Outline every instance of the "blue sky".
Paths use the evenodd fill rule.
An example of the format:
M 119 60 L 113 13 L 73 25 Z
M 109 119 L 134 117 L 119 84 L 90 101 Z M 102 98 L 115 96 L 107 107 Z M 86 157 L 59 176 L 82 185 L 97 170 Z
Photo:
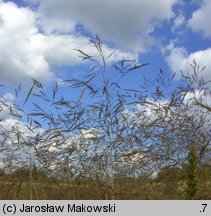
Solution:
M 181 69 L 185 74 L 192 73 L 190 64 L 194 60 L 202 66 L 206 66 L 203 75 L 206 81 L 211 80 L 211 29 L 209 25 L 211 6 L 211 0 L 189 0 L 185 1 L 179 0 L 66 0 L 16 0 L 12 1 L 0 0 L 0 84 L 4 84 L 8 87 L 0 87 L 0 128 L 13 130 L 13 126 L 18 125 L 20 130 L 24 137 L 33 136 L 29 130 L 25 117 L 18 120 L 7 114 L 11 111 L 4 105 L 16 103 L 23 105 L 27 91 L 17 100 L 14 94 L 14 88 L 22 82 L 24 90 L 29 89 L 32 83 L 31 79 L 36 79 L 42 82 L 47 93 L 52 96 L 52 88 L 57 81 L 60 86 L 59 94 L 70 100 L 78 99 L 80 91 L 68 88 L 59 81 L 65 79 L 82 78 L 89 70 L 91 65 L 81 60 L 75 49 L 79 49 L 97 58 L 98 53 L 89 40 L 99 34 L 103 42 L 103 49 L 106 57 L 115 50 L 109 62 L 109 75 L 112 80 L 118 80 L 118 74 L 113 69 L 113 64 L 123 59 L 132 59 L 141 63 L 149 63 L 151 64 L 136 71 L 132 71 L 117 83 L 123 88 L 133 88 L 138 89 L 143 83 L 143 75 L 153 80 L 161 67 L 165 71 L 166 78 L 176 73 L 174 85 L 181 81 Z M 52 111 L 52 106 L 47 106 L 37 98 L 32 97 L 31 101 L 41 105 L 48 112 Z M 28 103 L 22 107 L 26 113 L 33 112 L 32 103 Z M 43 127 L 37 128 L 37 133 L 45 131 L 48 127 L 44 122 L 40 121 Z M 210 104 L 210 96 L 204 95 L 206 102 Z M 193 93 L 189 92 L 187 99 L 194 97 Z M 84 98 L 85 102 L 93 103 L 93 101 Z M 163 97 L 164 102 L 169 103 L 168 98 Z M 200 93 L 196 91 L 196 96 L 201 97 Z M 99 86 L 99 81 L 93 84 Z
M 211 30 L 208 22 L 211 9 L 211 0 L 190 0 L 186 1 L 178 0 L 162 0 L 158 1 L 152 0 L 118 0 L 114 1 L 110 0 L 103 1 L 95 0 L 86 1 L 78 0 L 20 0 L 8 1 L 0 0 L 0 47 L 1 51 L 0 56 L 0 83 L 16 85 L 20 82 L 29 83 L 31 78 L 37 79 L 46 83 L 50 87 L 52 82 L 63 79 L 80 78 L 91 66 L 81 61 L 75 49 L 80 49 L 95 56 L 97 54 L 89 42 L 90 37 L 95 37 L 96 34 L 100 36 L 104 43 L 104 49 L 106 56 L 114 50 L 117 51 L 112 58 L 111 65 L 123 58 L 139 60 L 142 63 L 150 63 L 150 65 L 133 74 L 132 73 L 121 81 L 122 87 L 127 87 L 131 86 L 137 88 L 141 85 L 143 75 L 153 78 L 162 66 L 168 77 L 175 72 L 177 73 L 177 82 L 180 78 L 180 70 L 191 73 L 190 64 L 194 59 L 202 66 L 207 66 L 204 72 L 204 76 L 205 80 L 211 80 Z M 117 75 L 111 74 L 112 78 Z

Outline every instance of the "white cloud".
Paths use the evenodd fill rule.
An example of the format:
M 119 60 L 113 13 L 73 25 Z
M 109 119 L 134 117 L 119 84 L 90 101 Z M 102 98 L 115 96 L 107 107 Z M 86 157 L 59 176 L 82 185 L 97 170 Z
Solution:
M 40 128 L 38 129 L 34 129 L 34 131 L 33 132 L 27 128 L 27 124 L 19 120 L 17 120 L 12 118 L 8 118 L 4 121 L 0 122 L 1 127 L 5 130 L 6 130 L 10 131 L 11 134 L 10 139 L 17 139 L 12 135 L 14 135 L 13 133 L 17 132 L 13 129 L 17 129 L 17 131 L 19 131 L 26 139 L 26 137 L 35 136 L 37 132 L 38 133 L 44 132 L 44 130 Z
M 74 33 L 75 27 L 75 23 L 70 20 L 66 19 L 60 19 L 56 17 L 54 17 L 50 19 L 38 19 L 38 26 L 39 24 L 41 28 L 44 33 L 49 34 L 53 34 L 70 33 Z
M 183 14 L 180 14 L 174 19 L 173 24 L 172 31 L 175 31 L 176 30 L 183 25 L 184 25 L 185 21 L 185 18 Z
M 17 111 L 13 105 L 14 100 L 15 102 L 15 97 L 12 93 L 8 92 L 3 95 L 0 95 L 0 119 L 2 120 L 9 116 L 11 113 L 11 109 L 13 112 L 17 112 Z
M 203 73 L 199 75 L 202 75 L 205 81 L 210 81 L 211 79 L 211 48 L 208 48 L 204 50 L 200 50 L 189 54 L 188 53 L 185 48 L 181 47 L 175 47 L 174 43 L 172 42 L 164 49 L 165 57 L 166 61 L 172 72 L 176 72 L 179 78 L 181 74 L 180 71 L 182 70 L 184 74 L 193 74 L 193 70 L 190 66 L 193 62 L 194 59 L 198 65 L 199 64 L 202 69 L 205 65 L 207 67 L 201 72 Z
M 130 47 L 134 50 L 139 51 L 145 50 L 147 46 L 153 42 L 153 39 L 147 34 L 152 31 L 164 21 L 168 20 L 174 16 L 172 9 L 173 5 L 179 2 L 179 0 L 168 0 L 170 1 L 162 0 L 158 1 L 150 0 L 124 0 L 126 1 L 118 0 L 114 0 L 100 1 L 96 0 L 84 1 L 80 0 L 76 1 L 72 0 L 44 0 L 40 1 L 39 14 L 44 23 L 50 23 L 52 19 L 58 19 L 62 21 L 66 20 L 70 20 L 77 24 L 82 24 L 83 26 L 94 34 L 98 34 L 103 37 L 112 41 L 117 42 L 126 47 Z
M 203 34 L 203 36 L 208 37 L 206 38 L 211 38 L 211 29 L 209 25 L 208 20 L 210 20 L 211 2 L 210 0 L 204 0 L 202 3 L 200 8 L 194 12 L 193 13 L 191 18 L 188 22 L 189 26 L 191 27 L 194 32 L 199 32 Z
M 6 93 L 2 96 L 5 102 L 10 104 L 14 102 L 15 98 L 15 97 L 12 93 L 8 92 Z
M 94 128 L 89 128 L 91 129 L 82 129 L 81 132 L 82 138 L 86 140 L 92 139 L 96 139 L 100 137 L 100 134 L 98 130 Z
M 172 42 L 170 42 L 169 45 L 162 50 L 165 56 L 166 61 L 172 72 L 178 72 L 182 69 L 183 69 L 187 61 L 188 55 L 188 54 L 185 48 L 183 47 L 175 47 L 174 43 Z
M 34 159 L 36 154 L 34 150 L 34 149 L 27 145 L 23 145 L 28 142 L 30 137 L 35 137 L 37 133 L 41 133 L 44 131 L 42 128 L 38 128 L 34 129 L 34 132 L 28 129 L 27 124 L 19 120 L 17 120 L 12 118 L 8 118 L 3 121 L 0 121 L 0 141 L 1 145 L 0 160 L 0 164 L 4 163 L 5 161 L 11 165 L 11 168 L 15 168 L 17 166 L 25 165 L 29 165 L 30 163 L 30 159 Z
M 76 49 L 79 49 L 88 54 L 92 56 L 96 56 L 97 58 L 98 54 L 97 51 L 93 46 L 88 40 L 88 38 L 82 36 L 66 35 L 51 35 L 47 36 L 41 35 L 36 35 L 37 39 L 36 37 L 35 40 L 34 45 L 35 47 L 37 42 L 37 49 L 40 49 L 48 63 L 53 66 L 72 65 L 78 64 L 80 62 L 81 64 L 81 59 L 77 56 L 80 54 L 76 52 Z M 123 57 L 127 59 L 133 59 L 137 57 L 131 53 L 126 53 L 119 50 L 117 50 L 116 54 L 112 56 L 111 61 L 114 61 L 121 60 Z M 107 57 L 114 50 L 110 48 L 105 45 L 103 47 L 104 53 Z
M 200 101 L 200 102 L 205 104 L 209 106 L 211 106 L 211 97 L 210 95 L 205 93 L 205 91 L 200 91 L 196 89 L 194 92 L 187 92 L 185 95 L 184 99 L 184 103 L 195 103 L 195 100 Z
M 126 106 L 122 114 L 124 117 L 122 120 L 123 125 L 125 122 L 128 126 L 128 124 L 132 126 L 134 125 L 134 123 L 138 125 L 146 125 L 149 123 L 154 121 L 159 118 L 167 119 L 171 116 L 172 110 L 168 108 L 169 106 L 170 101 L 166 99 L 159 100 L 155 100 L 149 98 L 145 100 L 145 102 L 134 105 L 131 106 L 133 107 Z M 125 121 L 126 119 L 126 123 Z
M 188 92 L 185 94 L 184 101 L 185 103 L 190 101 L 194 99 L 198 99 L 196 100 L 201 99 L 204 97 L 204 92 L 202 91 L 197 90 L 194 92 Z
M 16 81 L 30 77 L 38 78 L 49 79 L 52 75 L 49 70 L 49 65 L 45 60 L 43 55 L 36 50 L 33 49 L 33 44 L 32 39 L 34 35 L 36 35 L 38 30 L 35 26 L 35 13 L 30 10 L 26 8 L 19 8 L 14 4 L 9 2 L 7 3 L 2 3 L 1 5 L 0 16 L 2 20 L 0 31 L 0 47 L 1 51 L 0 56 L 0 65 L 1 81 Z
M 73 24 L 66 19 L 64 20 L 57 18 L 49 19 L 48 23 L 42 23 L 38 14 L 34 11 L 28 8 L 19 7 L 13 3 L 9 2 L 1 2 L 0 19 L 0 24 L 0 68 L 1 82 L 19 82 L 31 78 L 47 80 L 53 79 L 57 76 L 53 73 L 53 67 L 58 67 L 69 66 L 80 63 L 82 59 L 78 58 L 78 53 L 73 49 L 80 49 L 91 54 L 96 55 L 96 51 L 92 46 L 90 49 L 90 43 L 87 37 L 73 34 L 60 34 L 66 32 L 73 28 Z M 117 50 L 117 54 L 114 55 L 112 60 L 120 60 L 123 56 L 133 58 L 134 54 L 126 53 Z M 106 55 L 107 54 L 114 51 L 105 45 L 104 46 Z M 42 33 L 40 31 L 40 25 L 46 26 L 45 27 L 46 32 Z

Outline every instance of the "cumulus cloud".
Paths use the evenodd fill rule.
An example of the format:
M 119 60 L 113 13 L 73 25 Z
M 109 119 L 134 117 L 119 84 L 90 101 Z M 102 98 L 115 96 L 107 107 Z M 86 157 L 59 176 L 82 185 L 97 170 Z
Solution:
M 125 117 L 121 120 L 124 121 L 121 123 L 125 124 L 124 123 L 128 124 L 132 126 L 134 125 L 134 123 L 138 125 L 146 125 L 149 123 L 154 121 L 159 118 L 168 119 L 170 116 L 172 111 L 169 107 L 169 105 L 170 101 L 168 99 L 156 100 L 148 98 L 142 103 L 134 105 L 131 106 L 133 107 L 127 106 L 126 106 L 122 114 Z M 125 121 L 126 119 L 126 123 Z
M 44 130 L 41 128 L 36 128 L 32 133 L 32 131 L 28 129 L 27 124 L 19 120 L 16 120 L 12 118 L 7 118 L 6 120 L 2 121 L 0 121 L 0 141 L 1 145 L 0 160 L 0 166 L 5 162 L 3 161 L 7 161 L 7 163 L 10 163 L 11 168 L 15 168 L 17 164 L 17 166 L 24 165 L 28 165 L 30 162 L 30 157 L 34 158 L 36 153 L 35 153 L 34 149 L 24 144 L 25 139 L 27 143 L 29 137 L 35 137 L 37 133 L 42 133 Z
M 210 74 L 211 68 L 211 48 L 208 48 L 204 50 L 200 50 L 189 54 L 184 47 L 176 47 L 172 41 L 164 50 L 165 56 L 166 61 L 172 72 L 177 72 L 178 77 L 182 74 L 180 73 L 181 69 L 185 74 L 192 74 L 193 72 L 192 68 L 190 66 L 193 62 L 193 60 L 202 67 L 206 66 L 201 75 L 203 76 L 205 81 L 210 81 L 211 79 L 211 72 Z
M 1 21 L 0 35 L 1 39 L 0 44 L 1 53 L 0 54 L 0 61 L 1 81 L 15 81 L 21 79 L 25 79 L 28 77 L 40 78 L 47 79 L 51 77 L 52 75 L 49 70 L 49 65 L 45 60 L 43 55 L 33 48 L 33 43 L 32 38 L 36 35 L 38 30 L 35 26 L 35 13 L 30 10 L 26 8 L 19 8 L 14 4 L 10 2 L 6 3 L 2 3 L 1 6 L 0 15 L 2 22 Z
M 205 93 L 205 91 L 200 91 L 197 89 L 193 92 L 187 92 L 185 95 L 184 99 L 184 103 L 195 103 L 196 100 L 201 102 L 202 103 L 207 104 L 205 105 L 211 106 L 211 97 L 210 95 Z
M 134 50 L 140 51 L 145 50 L 147 46 L 153 42 L 153 39 L 147 34 L 152 31 L 164 21 L 173 17 L 174 15 L 172 8 L 175 3 L 180 2 L 177 0 L 171 0 L 167 1 L 163 0 L 157 2 L 153 0 L 130 0 L 123 1 L 119 0 L 113 1 L 112 0 L 102 1 L 95 0 L 87 1 L 77 0 L 79 1 L 69 0 L 44 0 L 40 1 L 39 14 L 43 22 L 49 22 L 49 20 L 59 19 L 61 22 L 65 20 L 70 20 L 77 24 L 83 25 L 85 29 L 87 29 L 92 33 L 101 35 L 107 39 L 121 44 Z
M 170 68 L 172 72 L 178 71 L 182 68 L 183 68 L 187 60 L 188 56 L 188 54 L 185 48 L 183 47 L 175 47 L 174 43 L 172 42 L 170 42 L 168 46 L 162 50 L 165 55 L 167 63 Z
M 37 49 L 41 49 L 44 56 L 47 61 L 50 65 L 55 66 L 69 65 L 69 66 L 78 64 L 82 60 L 78 57 L 78 53 L 75 50 L 79 49 L 88 54 L 92 56 L 97 57 L 98 55 L 97 51 L 93 46 L 88 40 L 88 38 L 82 36 L 66 35 L 51 35 L 47 36 L 41 35 L 37 35 L 37 40 L 35 37 L 35 41 L 34 45 L 36 46 L 36 42 L 38 43 L 37 45 Z M 133 59 L 137 57 L 134 54 L 125 52 L 121 52 L 120 50 L 116 50 L 116 53 L 111 57 L 111 61 L 117 61 L 123 59 L 121 58 L 129 59 Z M 104 45 L 103 48 L 105 56 L 108 55 L 113 52 L 113 49 L 109 48 L 108 46 Z
M 207 22 L 210 18 L 211 5 L 211 1 L 209 0 L 203 0 L 200 8 L 194 12 L 193 13 L 191 18 L 188 22 L 188 24 L 194 32 L 199 32 L 203 34 L 203 36 L 208 37 L 206 38 L 211 38 L 211 28 L 209 26 L 208 22 Z
M 56 76 L 53 72 L 54 67 L 72 66 L 81 62 L 81 59 L 79 58 L 75 49 L 81 49 L 86 52 L 87 51 L 96 56 L 96 50 L 93 48 L 90 49 L 90 43 L 87 37 L 74 34 L 63 34 L 73 28 L 72 23 L 67 20 L 63 21 L 57 18 L 49 19 L 49 23 L 41 22 L 39 15 L 34 11 L 29 8 L 18 7 L 16 4 L 9 2 L 1 2 L 0 19 L 0 47 L 1 51 L 0 56 L 0 68 L 1 82 L 19 82 L 31 78 L 49 80 L 56 78 Z M 117 50 L 116 54 L 112 56 L 113 60 L 118 60 L 124 57 L 134 57 L 134 55 Z M 109 53 L 113 51 L 104 44 L 105 52 Z M 45 26 L 46 32 L 43 33 L 40 31 L 41 25 Z M 52 28 L 53 25 L 55 29 Z
M 34 137 L 38 134 L 45 132 L 41 127 L 37 127 L 32 129 L 28 123 L 24 122 L 21 116 L 22 112 L 13 105 L 15 100 L 15 96 L 10 92 L 6 92 L 4 95 L 0 96 L 0 144 L 1 148 L 0 157 L 0 168 L 5 167 L 7 163 L 14 169 L 16 165 L 24 164 L 25 165 L 29 163 L 29 157 L 35 157 L 35 153 L 33 149 L 27 145 L 25 145 L 30 139 Z

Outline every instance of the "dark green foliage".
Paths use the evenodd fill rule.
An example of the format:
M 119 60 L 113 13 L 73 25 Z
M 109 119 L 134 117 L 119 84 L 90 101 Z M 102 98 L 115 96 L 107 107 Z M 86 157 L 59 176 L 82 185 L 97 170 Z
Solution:
M 195 200 L 195 196 L 198 189 L 198 184 L 197 186 L 198 180 L 198 171 L 197 160 L 196 149 L 194 144 L 191 144 L 190 146 L 190 150 L 188 158 L 188 163 L 189 161 L 187 168 L 187 199 L 193 200 L 194 198 Z

